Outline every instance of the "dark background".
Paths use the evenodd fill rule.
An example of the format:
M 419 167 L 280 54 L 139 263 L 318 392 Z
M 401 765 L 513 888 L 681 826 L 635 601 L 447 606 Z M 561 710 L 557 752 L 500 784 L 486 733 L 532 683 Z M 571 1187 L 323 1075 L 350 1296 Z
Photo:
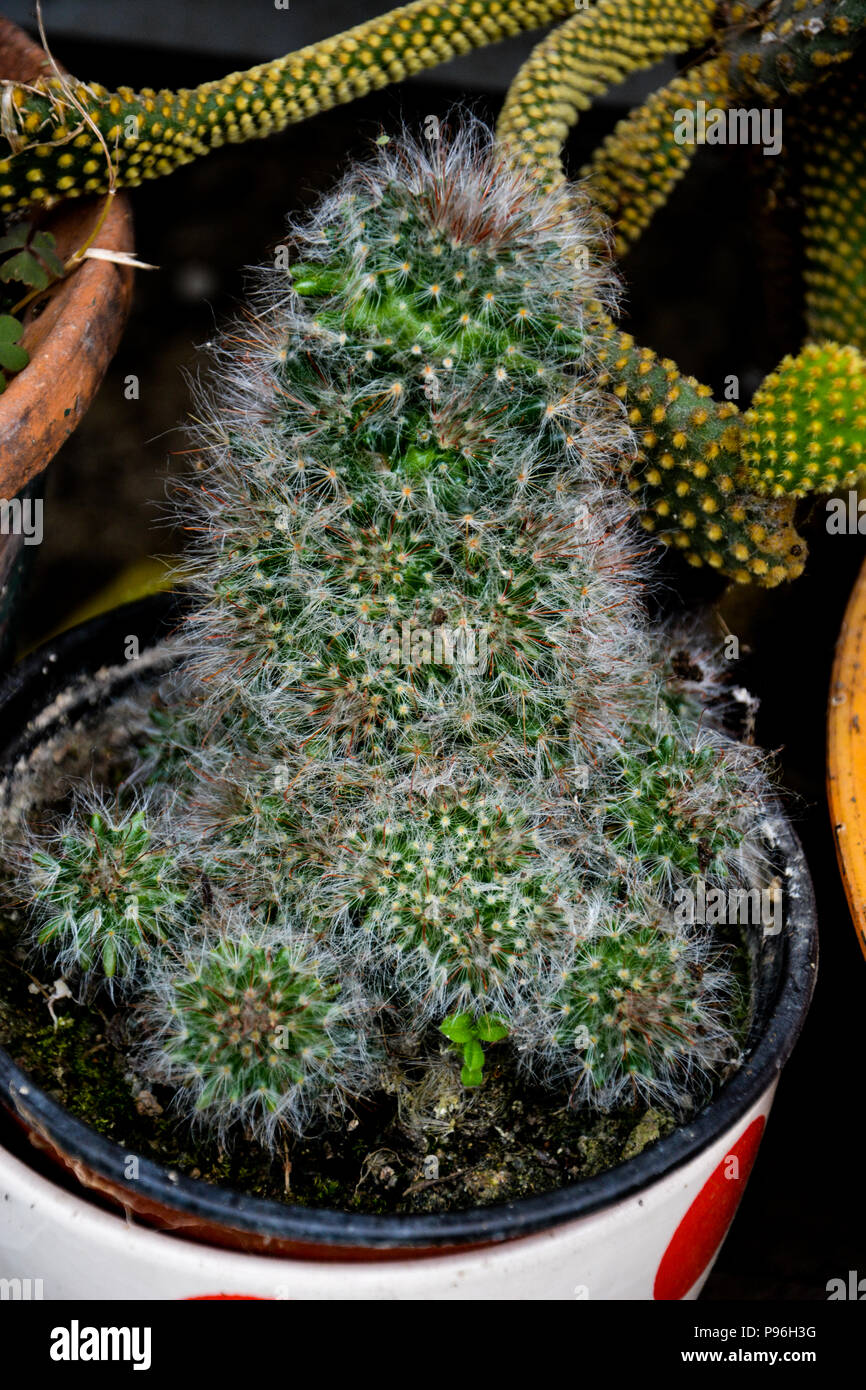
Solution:
M 426 113 L 442 114 L 458 98 L 493 120 L 505 85 L 532 41 L 522 38 L 320 116 L 267 141 L 230 148 L 133 193 L 138 255 L 162 269 L 138 275 L 133 316 L 95 404 L 51 468 L 45 494 L 46 537 L 33 562 L 21 637 L 25 647 L 68 622 L 95 593 L 147 556 L 175 554 L 183 540 L 160 520 L 167 479 L 187 466 L 181 423 L 190 401 L 184 372 L 196 370 L 196 352 L 243 295 L 243 267 L 258 261 L 282 238 L 284 214 L 298 211 L 382 131 L 393 131 L 401 118 L 420 129 Z M 717 579 L 663 562 L 660 606 L 696 608 L 718 599 L 744 654 L 739 679 L 761 698 L 756 740 L 777 751 L 788 805 L 811 866 L 818 898 L 822 957 L 816 999 L 795 1055 L 785 1070 L 755 1173 L 703 1297 L 707 1299 L 825 1299 L 827 1280 L 866 1269 L 862 1142 L 857 1106 L 861 1101 L 862 1003 L 866 972 L 838 875 L 824 794 L 825 714 L 834 642 L 865 545 L 859 537 L 827 536 L 818 510 L 806 530 L 812 551 L 805 576 L 773 592 L 724 589 Z M 784 259 L 770 267 L 755 230 L 760 204 L 745 151 L 701 150 L 692 173 L 625 263 L 627 325 L 639 340 L 669 355 L 720 393 L 724 377 L 735 372 L 747 391 L 801 340 L 797 283 Z M 271 0 L 241 5 L 189 0 L 182 6 L 56 2 L 45 10 L 55 55 L 77 76 L 111 85 L 187 86 L 298 46 L 386 8 L 381 4 L 312 7 L 295 0 L 276 36 Z M 568 154 L 574 171 L 648 81 L 640 79 L 583 117 Z M 140 400 L 124 400 L 124 378 L 132 372 L 140 379 Z M 18 20 L 27 6 L 4 6 Z M 159 33 L 160 47 L 141 40 Z

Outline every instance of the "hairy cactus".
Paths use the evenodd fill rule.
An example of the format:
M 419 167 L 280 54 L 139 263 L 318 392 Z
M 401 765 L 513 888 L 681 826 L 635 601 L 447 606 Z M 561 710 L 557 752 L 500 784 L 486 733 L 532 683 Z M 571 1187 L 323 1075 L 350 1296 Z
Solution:
M 44 842 L 33 842 L 27 859 L 23 887 L 37 926 L 35 941 L 55 956 L 60 969 L 96 973 L 125 982 L 141 970 L 145 961 L 165 938 L 170 918 L 185 895 L 170 847 L 154 837 L 144 806 L 114 813 L 95 799 L 85 796 L 59 830 Z
M 317 1104 L 331 1110 L 362 1077 L 363 1043 L 352 1020 L 351 1006 L 341 1000 L 333 964 L 285 931 L 267 934 L 240 920 L 221 924 L 222 930 L 191 941 L 179 956 L 164 959 L 152 973 L 145 1008 L 149 1040 L 146 1065 L 151 1074 L 176 1087 L 184 1102 L 222 1131 L 239 1121 L 268 1137 L 284 1124 L 300 1127 Z
M 386 145 L 290 234 L 296 259 L 261 274 L 252 314 L 216 348 L 215 380 L 197 401 L 201 488 L 191 507 L 197 544 L 188 565 L 194 595 L 173 713 L 162 713 L 139 770 L 156 784 L 150 826 L 155 843 L 183 842 L 186 897 L 133 993 L 147 1039 L 138 1066 L 176 1087 L 180 1105 L 219 1131 L 240 1120 L 266 1142 L 376 1087 L 392 1052 L 419 1056 L 446 1037 L 460 1050 L 464 1085 L 483 1084 L 486 1047 L 596 1106 L 642 1096 L 676 1108 L 702 1093 L 738 1053 L 727 1009 L 735 976 L 712 927 L 674 924 L 675 894 L 701 875 L 712 883 L 754 881 L 766 789 L 755 755 L 714 730 L 698 703 L 669 682 L 665 637 L 650 631 L 641 599 L 652 565 L 620 478 L 635 441 L 610 373 L 606 319 L 615 291 L 592 214 L 507 160 L 482 126 L 470 122 L 424 146 L 407 138 Z M 176 787 L 166 812 L 165 772 L 184 763 L 192 784 Z
M 548 1006 L 551 1029 L 543 1061 L 553 1074 L 566 1074 L 577 1097 L 612 1104 L 636 1093 L 669 1104 L 694 1081 L 694 1068 L 736 1060 L 736 1041 L 723 1020 L 737 993 L 721 950 L 693 937 L 647 925 L 647 907 L 604 923 L 596 934 L 577 948 Z M 701 979 L 701 990 L 695 990 L 695 976 Z

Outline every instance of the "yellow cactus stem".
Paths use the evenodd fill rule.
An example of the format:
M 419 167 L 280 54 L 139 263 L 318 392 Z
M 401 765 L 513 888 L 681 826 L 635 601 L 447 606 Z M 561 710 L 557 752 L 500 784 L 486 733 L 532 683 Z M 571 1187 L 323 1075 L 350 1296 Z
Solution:
M 805 251 L 806 319 L 810 339 L 830 338 L 854 345 L 866 354 L 866 76 L 858 62 L 825 83 L 805 100 L 797 125 L 803 150 L 803 168 L 801 189 Z
M 678 76 L 617 124 L 580 172 L 580 177 L 588 179 L 590 194 L 614 225 L 614 254 L 623 256 L 648 226 L 655 212 L 664 205 L 675 184 L 685 175 L 699 146 L 694 143 L 679 144 L 674 137 L 676 111 L 695 108 L 697 101 L 705 101 L 708 107 L 727 107 L 730 90 L 725 61 L 713 57 Z
M 500 116 L 496 134 L 519 164 L 536 169 L 539 179 L 552 184 L 565 179 L 560 153 L 570 130 L 595 96 L 623 80 L 631 72 L 648 67 L 665 55 L 684 52 L 713 38 L 714 0 L 601 0 L 590 8 L 581 10 L 551 33 L 537 46 L 512 83 Z
M 202 85 L 193 90 L 160 91 L 122 87 L 113 92 L 100 85 L 50 77 L 31 85 L 0 82 L 0 213 L 7 215 L 32 205 L 51 206 L 62 198 L 105 192 L 109 182 L 108 152 L 119 188 L 167 174 L 224 143 L 257 139 L 470 50 L 546 23 L 572 10 L 572 0 L 419 0 L 282 58 Z
M 735 0 L 726 7 L 726 22 L 729 28 L 730 75 L 737 97 L 759 96 L 766 103 L 780 102 L 788 96 L 799 96 L 849 60 L 865 34 L 866 0 L 771 0 Z
M 638 445 L 627 484 L 639 508 L 642 528 L 660 542 L 675 547 L 692 566 L 708 565 L 739 582 L 771 587 L 797 577 L 803 570 L 808 548 L 793 526 L 794 497 L 772 500 L 755 495 L 741 456 L 742 417 L 732 402 L 715 402 L 708 387 L 681 373 L 673 361 L 662 359 L 611 324 L 604 334 L 608 347 L 601 349 L 601 380 L 623 403 Z
M 750 470 L 749 486 L 754 491 L 770 497 L 801 497 L 813 491 L 829 492 L 841 487 L 853 487 L 866 476 L 866 361 L 855 347 L 827 342 L 807 344 L 797 356 L 786 356 L 778 368 L 764 380 L 744 418 L 743 458 Z

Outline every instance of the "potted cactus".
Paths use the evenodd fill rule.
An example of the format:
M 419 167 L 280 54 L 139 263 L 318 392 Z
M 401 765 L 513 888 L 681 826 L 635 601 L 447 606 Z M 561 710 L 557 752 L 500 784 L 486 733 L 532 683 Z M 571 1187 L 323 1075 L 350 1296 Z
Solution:
M 346 1212 L 309 1210 L 306 1239 L 298 1239 L 294 1204 L 251 1232 L 249 1217 L 185 1209 L 195 1178 L 176 1204 L 141 1188 L 143 1159 L 133 1153 L 123 1204 L 226 1242 L 296 1254 L 323 1241 L 342 1247 L 454 1246 L 546 1224 L 539 1194 L 514 1201 L 532 1147 L 522 1127 L 498 1172 L 485 1152 L 442 1199 L 451 1151 L 442 1134 L 507 1123 L 513 1105 L 545 1106 L 534 1143 L 552 1149 L 551 1113 L 576 1114 L 583 1137 L 600 1141 L 590 1115 L 620 1131 L 619 1159 L 668 1131 L 653 1154 L 669 1187 L 633 1288 L 664 1298 L 696 1293 L 723 1230 L 677 1249 L 672 1211 L 690 1206 L 725 1155 L 741 1163 L 729 1195 L 740 1195 L 773 1087 L 764 1066 L 750 1072 L 757 1017 L 769 1006 L 789 1049 L 811 987 L 814 943 L 802 866 L 789 832 L 779 829 L 758 757 L 713 724 L 711 670 L 678 678 L 642 609 L 652 565 L 620 480 L 634 440 L 602 370 L 614 286 L 587 209 L 510 165 L 484 128 L 467 121 L 424 146 L 404 136 L 354 172 L 292 237 L 293 257 L 262 274 L 252 315 L 218 347 L 214 385 L 197 407 L 204 479 L 189 507 L 199 543 L 185 570 L 193 594 L 176 636 L 154 650 L 174 671 L 154 700 L 153 681 L 103 708 L 100 742 L 117 747 L 117 729 L 145 730 L 94 785 L 75 791 L 60 821 L 31 812 L 32 827 L 13 851 L 22 937 L 125 1034 L 124 1057 L 149 1105 L 183 1115 L 212 1142 L 283 1155 L 312 1193 L 336 1144 L 355 1186 L 337 1191 Z M 370 1140 L 389 1127 L 421 1165 L 410 1186 L 434 1187 L 433 1219 L 388 1212 L 387 1186 L 370 1209 L 357 1196 L 371 1152 L 357 1154 L 351 1135 Z M 34 1104 L 32 1081 L 6 1075 L 18 1115 L 102 1191 L 118 1194 L 117 1175 L 79 1157 Z M 768 904 L 739 934 L 683 909 L 698 886 Z M 288 1284 L 307 1273 L 290 1257 L 279 1271 L 251 1264 L 245 1286 Z M 727 1077 L 745 1086 L 730 1108 L 711 1097 Z M 604 1239 L 625 1164 L 592 1242 Z M 612 1296 L 617 1276 L 606 1270 L 592 1296 Z M 433 1287 L 455 1267 L 432 1260 Z M 20 808 L 22 778 L 9 780 L 11 803 Z M 772 905 L 797 896 L 785 923 Z M 562 1286 L 559 1253 L 546 1291 Z M 335 1290 L 361 1287 L 333 1273 Z
M 799 496 L 857 482 L 862 470 L 862 359 L 848 320 L 847 264 L 831 254 L 838 187 L 831 168 L 805 165 L 811 343 L 764 382 L 746 414 L 621 332 L 598 204 L 615 219 L 619 251 L 636 238 L 691 158 L 668 132 L 682 102 L 803 88 L 832 67 L 839 102 L 854 100 L 859 16 L 831 4 L 820 27 L 739 10 L 719 36 L 714 9 L 605 1 L 552 31 L 511 88 L 496 138 L 467 118 L 390 137 L 291 233 L 261 277 L 246 316 L 217 344 L 212 381 L 196 403 L 202 484 L 178 502 L 197 540 L 183 574 L 188 599 L 168 625 L 161 605 L 115 614 L 36 657 L 6 683 L 5 799 L 14 969 L 54 974 L 42 1031 L 7 1017 L 0 1071 L 16 1122 L 90 1189 L 188 1240 L 128 1227 L 9 1156 L 9 1248 L 27 1220 L 62 1253 L 54 1294 L 338 1296 L 696 1297 L 747 1180 L 777 1080 L 808 1005 L 815 969 L 815 931 L 809 878 L 759 755 L 731 735 L 721 679 L 708 653 L 647 619 L 657 541 L 740 582 L 772 587 L 802 571 L 806 547 L 793 525 Z M 148 144 L 116 145 L 122 178 L 136 183 L 229 138 L 251 137 L 463 47 L 469 10 L 421 3 L 306 53 L 188 94 L 89 91 L 90 115 L 101 126 L 144 114 Z M 591 202 L 565 181 L 559 153 L 569 120 L 613 74 L 712 43 L 713 51 L 611 134 L 589 169 Z M 38 167 L 44 199 L 99 189 L 102 172 L 47 156 Z M 805 100 L 806 130 L 831 146 L 841 136 L 823 95 Z M 10 208 L 27 200 L 27 141 L 7 172 Z M 82 1061 L 105 1053 L 122 1083 L 95 1089 Z M 50 84 L 20 98 L 43 126 L 55 117 Z M 497 33 L 518 24 L 510 6 L 495 5 Z M 649 146 L 658 156 L 647 173 L 632 156 Z M 48 688 L 31 721 L 37 679 Z M 411 20 L 430 44 L 410 44 Z

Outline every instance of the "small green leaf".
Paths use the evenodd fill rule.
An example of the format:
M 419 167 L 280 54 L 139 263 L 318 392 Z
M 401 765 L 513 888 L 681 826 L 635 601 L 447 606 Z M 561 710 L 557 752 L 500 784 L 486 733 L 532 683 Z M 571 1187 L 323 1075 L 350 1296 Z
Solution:
M 22 370 L 29 362 L 29 356 L 27 352 L 18 342 L 23 332 L 23 325 L 11 315 L 3 314 L 0 318 L 0 368 L 12 373 Z
M 465 1067 L 471 1071 L 480 1073 L 483 1068 L 484 1062 L 484 1052 L 482 1046 L 475 1038 L 472 1038 L 465 1043 L 463 1050 L 463 1056 Z
M 476 1035 L 481 1042 L 490 1043 L 500 1041 L 508 1035 L 508 1026 L 500 1019 L 496 1015 L 480 1016 L 476 1021 L 475 1028 Z
M 52 234 L 44 231 L 33 232 L 26 224 L 22 224 L 6 237 L 0 239 L 0 255 L 7 250 L 16 251 L 0 265 L 0 279 L 4 282 L 16 281 L 38 290 L 42 290 L 66 273 L 63 262 L 56 253 L 56 243 Z
M 474 1035 L 472 1016 L 467 1013 L 459 1013 L 448 1016 L 440 1026 L 440 1031 L 451 1041 L 457 1044 L 467 1043 Z
M 461 1071 L 461 1082 L 466 1087 L 471 1087 L 480 1086 L 483 1081 L 483 1075 L 480 1070 L 474 1071 L 464 1065 Z

